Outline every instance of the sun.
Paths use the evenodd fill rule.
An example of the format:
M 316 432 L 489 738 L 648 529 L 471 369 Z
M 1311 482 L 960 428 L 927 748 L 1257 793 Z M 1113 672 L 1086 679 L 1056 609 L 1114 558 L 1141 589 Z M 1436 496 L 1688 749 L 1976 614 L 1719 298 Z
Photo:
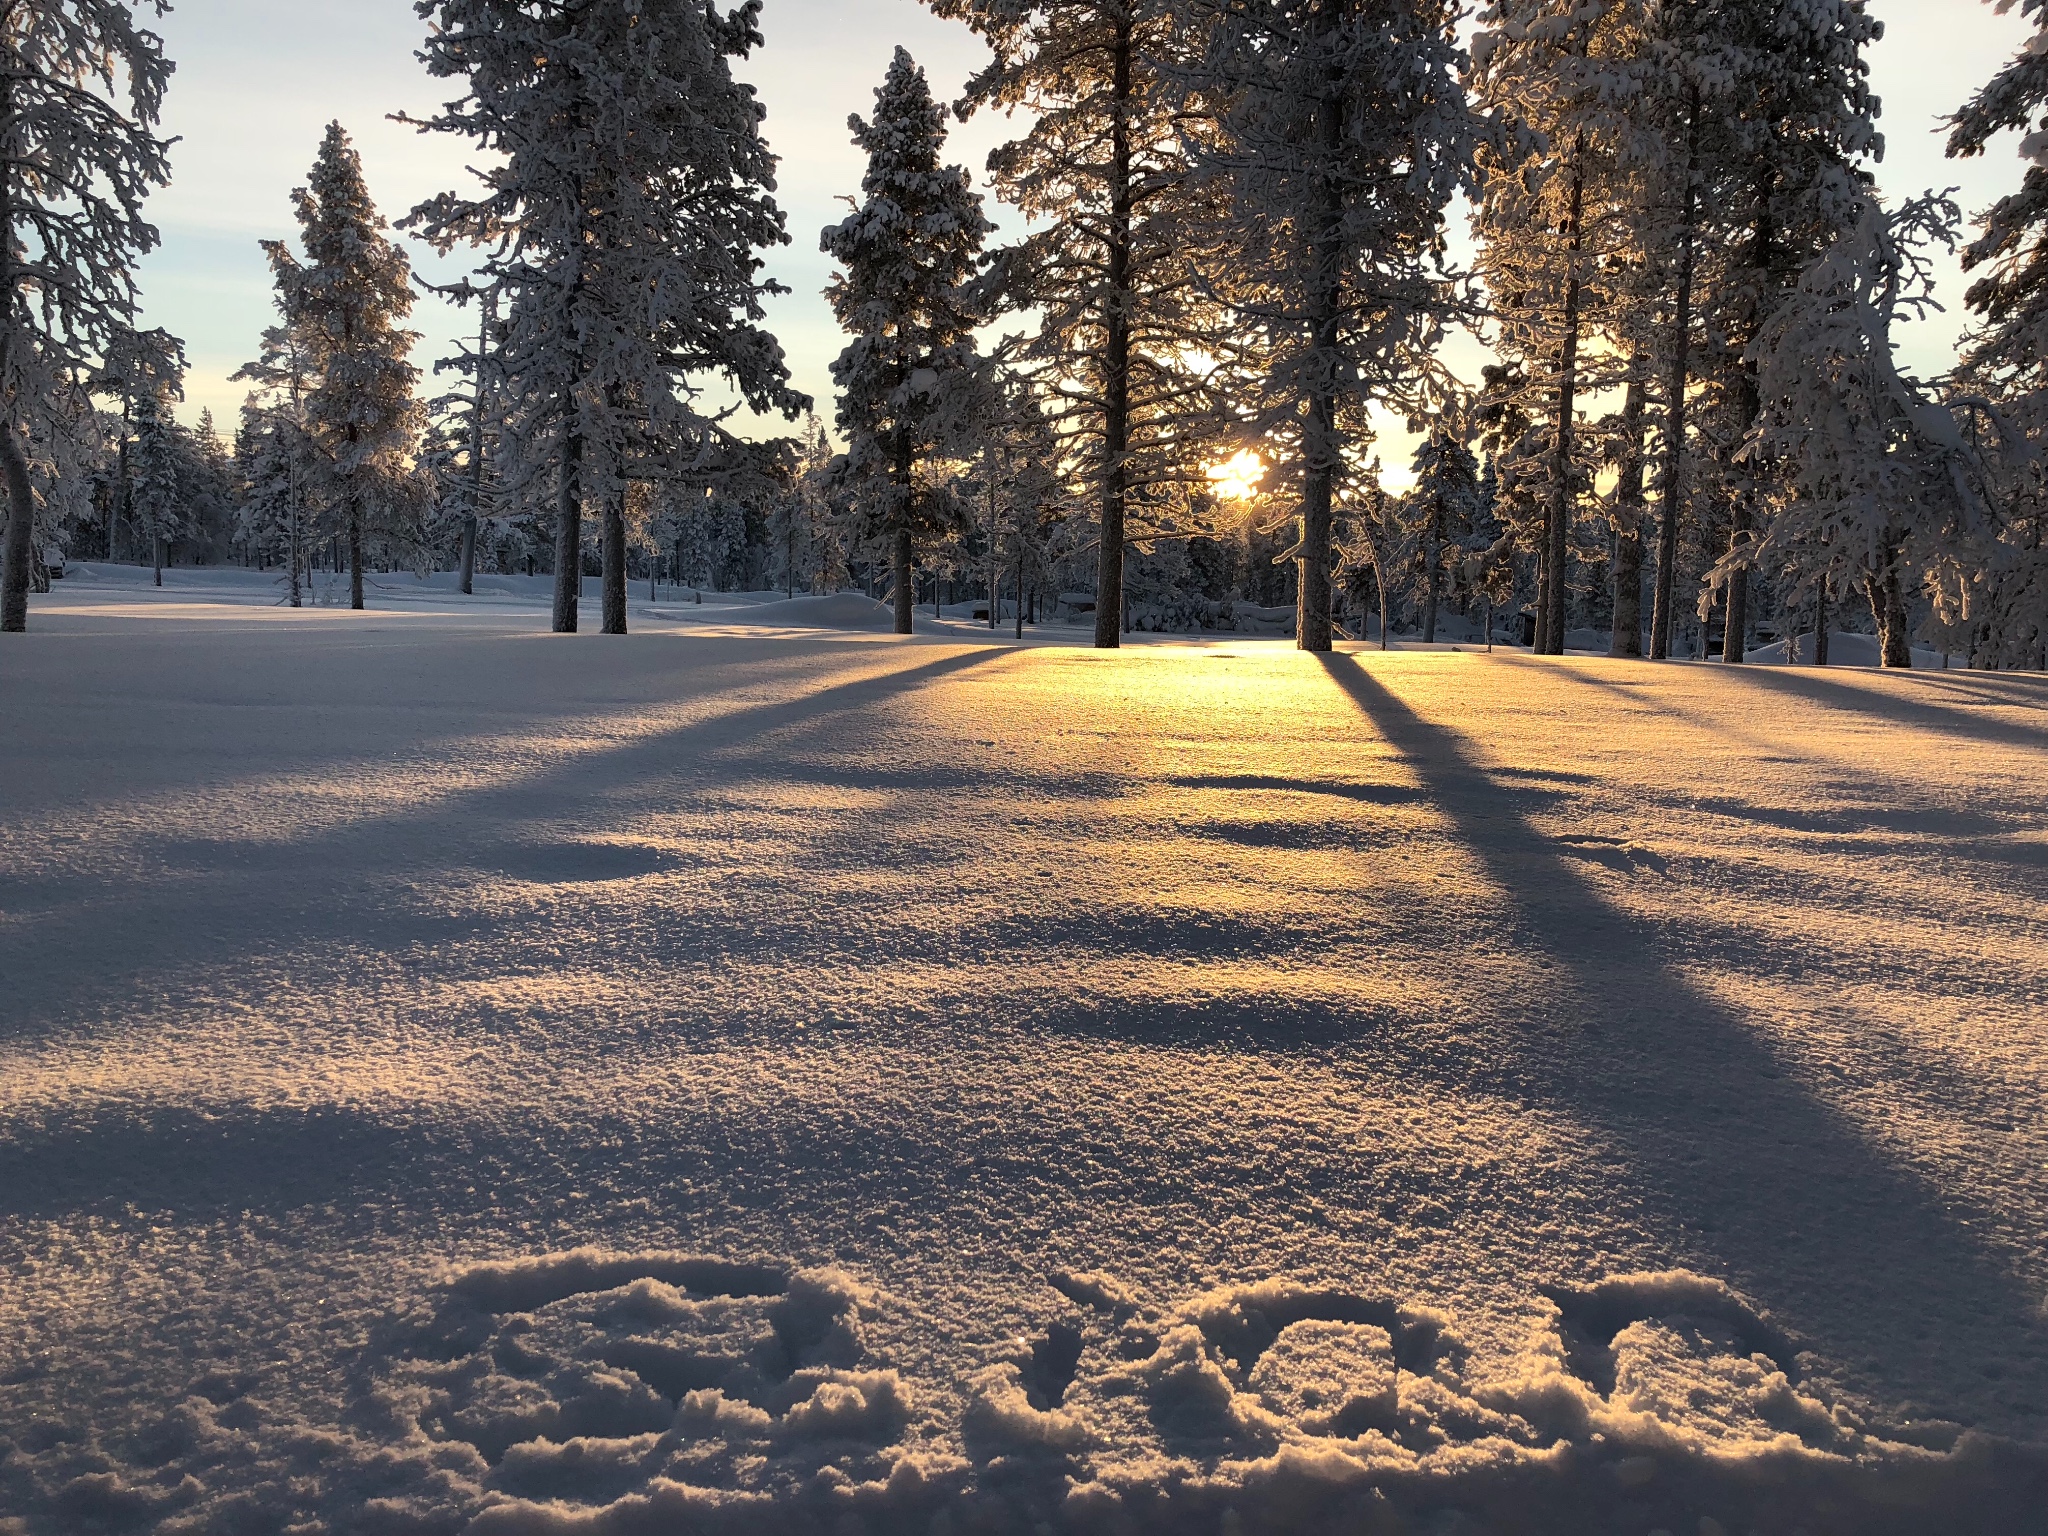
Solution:
M 1223 500 L 1241 502 L 1253 500 L 1260 494 L 1260 486 L 1266 472 L 1266 465 L 1255 450 L 1245 449 L 1223 463 L 1211 467 L 1205 472 L 1216 495 Z

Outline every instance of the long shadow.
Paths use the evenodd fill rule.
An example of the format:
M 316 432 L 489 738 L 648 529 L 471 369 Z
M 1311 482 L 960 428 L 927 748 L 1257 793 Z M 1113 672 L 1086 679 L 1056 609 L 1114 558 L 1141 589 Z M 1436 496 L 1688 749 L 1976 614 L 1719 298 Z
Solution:
M 14 978 L 0 1041 L 21 1040 L 60 1022 L 127 1013 L 144 978 L 151 996 L 172 999 L 190 987 L 203 997 L 223 974 L 246 973 L 252 961 L 412 948 L 474 934 L 473 922 L 395 910 L 373 883 L 382 875 L 493 860 L 504 851 L 508 827 L 524 838 L 545 839 L 546 823 L 602 823 L 604 802 L 623 786 L 654 776 L 671 776 L 740 741 L 858 711 L 1009 654 L 1001 649 L 981 648 L 820 688 L 793 700 L 744 707 L 560 763 L 509 784 L 494 784 L 369 820 L 347 822 L 289 840 L 289 853 L 309 875 L 287 902 L 278 900 L 274 857 L 205 859 L 205 848 L 171 842 L 162 879 L 144 873 L 66 882 L 59 901 L 39 911 L 27 902 L 0 946 L 0 973 Z M 109 965 L 108 932 L 120 932 L 120 948 Z M 204 905 L 204 921 L 193 921 L 194 902 Z
M 1814 671 L 1744 666 L 1723 668 L 1721 674 L 1742 683 L 1830 707 L 1908 724 L 1964 740 L 2048 751 L 2048 683 L 2032 692 L 2033 698 L 2014 697 L 2002 690 L 1978 696 L 1984 704 L 2015 707 L 2030 705 L 2041 712 L 2043 724 L 2037 727 L 1997 718 L 1987 718 L 1974 710 L 1953 708 L 1913 697 L 1905 688 L 1894 688 L 1877 693 Z M 1901 680 L 1917 674 L 1893 673 Z M 1943 691 L 1958 692 L 1952 685 Z
M 1561 1031 L 1541 1035 L 1487 1026 L 1471 1048 L 1611 1140 L 1622 1160 L 1613 1175 L 1639 1196 L 1669 1245 L 1670 1261 L 1711 1269 L 1749 1291 L 1784 1323 L 1835 1357 L 1858 1360 L 1910 1393 L 1916 1365 L 1960 1356 L 1996 1375 L 2015 1354 L 2038 1348 L 2039 1306 L 2000 1256 L 1987 1251 L 1942 1208 L 1932 1190 L 1894 1166 L 1886 1150 L 1796 1082 L 1756 1026 L 1673 971 L 1652 939 L 1609 905 L 1553 840 L 1513 809 L 1513 797 L 1471 758 L 1458 735 L 1425 720 L 1349 658 L 1330 658 L 1325 669 L 1373 728 L 1404 755 L 1465 847 L 1511 897 L 1522 934 L 1557 962 L 1563 984 L 1552 1006 L 1577 1016 Z

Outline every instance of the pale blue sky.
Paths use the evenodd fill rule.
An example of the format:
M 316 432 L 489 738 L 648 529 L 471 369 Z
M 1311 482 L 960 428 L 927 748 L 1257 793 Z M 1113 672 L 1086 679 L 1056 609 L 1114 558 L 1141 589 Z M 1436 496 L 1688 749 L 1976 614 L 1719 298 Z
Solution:
M 325 122 L 338 117 L 358 140 L 374 196 L 390 217 L 462 178 L 463 146 L 439 136 L 422 137 L 386 119 L 395 110 L 426 113 L 447 93 L 413 58 L 424 29 L 410 0 L 181 0 L 161 27 L 178 70 L 166 111 L 166 130 L 183 138 L 174 152 L 175 181 L 151 205 L 165 242 L 143 269 L 147 319 L 186 338 L 191 358 L 187 418 L 209 405 L 228 430 L 244 394 L 228 377 L 249 357 L 270 314 L 268 276 L 256 240 L 293 234 L 288 192 L 302 183 Z M 843 211 L 837 199 L 857 189 L 862 165 L 843 128 L 848 112 L 865 112 L 895 44 L 907 44 L 947 100 L 985 53 L 961 25 L 937 21 L 914 0 L 766 0 L 767 46 L 742 68 L 769 108 L 765 131 L 783 161 L 780 191 L 793 242 L 771 258 L 771 271 L 794 290 L 770 311 L 799 387 L 815 396 L 829 421 L 829 361 L 842 343 L 820 293 L 830 266 L 817 251 L 817 231 Z M 1977 210 L 2016 184 L 2022 169 L 2011 141 L 1981 161 L 1945 161 L 1936 125 L 2019 46 L 2026 29 L 1975 0 L 1872 0 L 1888 34 L 1871 56 L 1889 146 L 1879 181 L 1893 195 L 1960 184 L 1965 209 Z M 1907 351 L 1917 367 L 1941 367 L 1960 327 L 1960 280 L 1951 268 L 1940 292 L 1951 312 L 1915 331 Z M 978 174 L 988 148 L 1004 136 L 1001 120 L 980 119 L 955 131 L 954 153 Z M 422 365 L 441 354 L 463 320 L 437 305 L 421 305 Z M 460 275 L 461 260 L 441 263 L 418 251 L 422 271 Z

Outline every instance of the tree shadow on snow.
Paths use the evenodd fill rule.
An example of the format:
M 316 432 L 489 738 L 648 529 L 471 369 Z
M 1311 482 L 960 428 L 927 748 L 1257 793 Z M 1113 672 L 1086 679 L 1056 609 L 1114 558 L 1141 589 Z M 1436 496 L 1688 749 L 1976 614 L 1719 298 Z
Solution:
M 1803 670 L 1745 666 L 1721 668 L 1721 674 L 1748 686 L 1804 700 L 1829 708 L 1866 714 L 1884 722 L 1901 722 L 1961 740 L 2048 751 L 2048 679 L 1958 677 L 1953 674 L 1894 672 L 1878 674 L 1899 685 L 1879 689 L 1827 675 L 1824 669 Z M 1988 708 L 2032 708 L 2042 721 L 2036 726 L 1982 712 Z
M 0 973 L 16 980 L 0 1042 L 22 1042 L 77 1021 L 128 1016 L 139 992 L 174 1006 L 199 1006 L 218 993 L 221 976 L 247 976 L 273 966 L 343 967 L 362 956 L 417 953 L 421 946 L 484 937 L 492 920 L 395 899 L 387 882 L 424 871 L 463 871 L 582 886 L 635 854 L 626 846 L 560 840 L 564 831 L 603 832 L 617 819 L 613 804 L 624 789 L 657 777 L 683 778 L 717 754 L 791 728 L 866 709 L 1010 654 L 999 648 L 978 648 L 816 688 L 794 699 L 750 705 L 540 768 L 510 783 L 495 783 L 298 835 L 270 847 L 179 836 L 138 838 L 142 861 L 97 875 L 66 878 L 54 900 L 37 881 L 19 893 L 18 923 L 0 939 Z M 281 900 L 275 877 L 281 868 L 309 875 Z M 110 924 L 123 935 L 115 957 L 106 950 Z M 668 861 L 646 857 L 647 873 Z
M 1514 810 L 1512 793 L 1472 760 L 1458 734 L 1424 720 L 1352 659 L 1325 660 L 1327 673 L 1377 732 L 1406 758 L 1461 842 L 1514 901 L 1518 927 L 1528 943 L 1551 956 L 1580 1019 L 1576 1030 L 1472 1042 L 1544 1097 L 1610 1139 L 1626 1160 L 1616 1171 L 1669 1242 L 1671 1263 L 1704 1269 L 1744 1289 L 1829 1358 L 1853 1361 L 1909 1398 L 1929 1389 L 1928 1379 L 2011 1375 L 2014 1358 L 2039 1355 L 2039 1300 L 1941 1206 L 1938 1191 L 1895 1166 L 1891 1152 L 1797 1083 L 1760 1028 L 1668 967 L 1653 938 L 1604 901 L 1563 847 Z

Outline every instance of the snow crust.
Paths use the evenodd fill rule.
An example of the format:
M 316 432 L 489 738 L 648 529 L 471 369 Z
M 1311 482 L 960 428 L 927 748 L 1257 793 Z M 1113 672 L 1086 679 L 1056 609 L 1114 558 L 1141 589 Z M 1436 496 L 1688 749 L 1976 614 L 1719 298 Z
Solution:
M 2030 676 L 1858 674 L 1367 650 L 1322 661 L 1261 641 L 1090 651 L 725 624 L 557 639 L 508 598 L 301 614 L 81 585 L 43 599 L 0 670 L 0 976 L 0 1531 L 19 1532 L 1828 1532 L 2027 1531 L 2048 1504 L 2048 933 L 2048 691 Z

